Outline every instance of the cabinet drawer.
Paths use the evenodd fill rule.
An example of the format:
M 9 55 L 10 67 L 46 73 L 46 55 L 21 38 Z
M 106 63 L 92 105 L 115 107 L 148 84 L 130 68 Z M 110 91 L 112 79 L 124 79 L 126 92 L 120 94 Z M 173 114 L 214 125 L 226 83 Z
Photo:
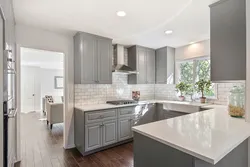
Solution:
M 120 117 L 129 116 L 135 114 L 135 107 L 125 107 L 127 108 L 122 108 L 118 109 L 119 118 Z
M 86 124 L 96 122 L 112 119 L 116 119 L 117 115 L 116 113 L 116 109 L 112 109 L 114 110 L 108 110 L 98 111 L 94 111 L 85 113 L 85 118 Z

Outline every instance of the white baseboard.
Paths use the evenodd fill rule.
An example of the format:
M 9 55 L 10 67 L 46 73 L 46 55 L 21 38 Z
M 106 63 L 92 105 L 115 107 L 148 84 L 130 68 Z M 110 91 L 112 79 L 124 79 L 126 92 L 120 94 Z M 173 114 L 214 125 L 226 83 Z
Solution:
M 71 149 L 76 147 L 75 144 L 71 144 L 69 145 L 65 147 L 63 148 L 65 149 Z

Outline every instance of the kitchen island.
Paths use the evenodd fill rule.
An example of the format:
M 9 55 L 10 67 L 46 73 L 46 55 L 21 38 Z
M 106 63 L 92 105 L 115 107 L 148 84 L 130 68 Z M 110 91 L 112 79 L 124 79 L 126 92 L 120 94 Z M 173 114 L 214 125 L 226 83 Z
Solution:
M 134 167 L 150 167 L 155 166 L 160 167 L 164 167 L 168 166 L 173 167 L 247 167 L 248 161 L 248 138 L 250 135 L 250 124 L 243 119 L 239 119 L 230 117 L 225 106 L 220 106 L 213 105 L 202 107 L 210 110 L 190 114 L 170 119 L 155 122 L 143 125 L 133 127 L 134 135 Z

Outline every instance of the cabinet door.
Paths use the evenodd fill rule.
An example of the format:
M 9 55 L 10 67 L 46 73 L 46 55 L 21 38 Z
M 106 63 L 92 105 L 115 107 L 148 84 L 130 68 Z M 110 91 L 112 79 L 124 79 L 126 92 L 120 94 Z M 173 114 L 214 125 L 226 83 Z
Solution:
M 214 81 L 246 80 L 246 0 L 226 0 L 224 1 L 220 1 L 212 5 L 211 4 L 210 28 L 211 34 L 210 38 L 211 50 L 211 80 Z
M 109 121 L 103 122 L 103 146 L 109 145 L 117 142 L 117 120 L 111 120 L 113 121 Z
M 127 117 L 123 118 L 120 118 L 118 121 L 118 141 L 120 141 L 128 139 L 132 137 L 132 132 L 131 127 L 132 129 L 132 124 L 131 120 L 132 121 L 131 117 Z
M 145 73 L 147 73 L 146 68 L 146 49 L 142 48 L 139 48 L 138 46 L 137 53 L 137 69 L 139 73 L 137 76 L 137 84 L 146 84 L 146 78 L 147 74 Z
M 166 59 L 167 67 L 166 65 L 167 69 L 167 84 L 174 84 L 175 82 L 175 48 L 167 47 L 167 61 Z
M 80 70 L 81 72 L 81 83 L 84 84 L 90 84 L 97 83 L 98 78 L 97 77 L 97 61 L 98 63 L 97 56 L 97 42 L 95 37 L 90 35 L 81 34 L 82 36 L 80 41 L 80 45 L 79 49 L 81 66 L 81 68 L 77 70 Z
M 159 84 L 166 84 L 167 82 L 167 50 L 166 48 L 163 48 L 156 50 L 156 83 Z
M 147 49 L 146 60 L 146 83 L 149 84 L 154 84 L 155 82 L 155 51 L 151 49 Z
M 101 123 L 99 123 L 95 124 L 85 125 L 85 151 L 88 151 L 96 149 L 101 147 L 102 145 L 102 127 Z
M 104 39 L 100 38 L 99 40 L 98 38 L 98 83 L 103 84 L 112 84 L 112 41 L 109 39 Z

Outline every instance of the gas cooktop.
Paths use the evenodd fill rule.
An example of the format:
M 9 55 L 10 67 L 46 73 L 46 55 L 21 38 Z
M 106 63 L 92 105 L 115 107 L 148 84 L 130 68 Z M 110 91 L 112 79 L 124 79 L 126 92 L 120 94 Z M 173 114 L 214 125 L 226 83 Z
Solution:
M 134 104 L 139 103 L 137 101 L 133 100 L 116 100 L 114 101 L 109 101 L 105 102 L 108 104 L 119 105 Z

